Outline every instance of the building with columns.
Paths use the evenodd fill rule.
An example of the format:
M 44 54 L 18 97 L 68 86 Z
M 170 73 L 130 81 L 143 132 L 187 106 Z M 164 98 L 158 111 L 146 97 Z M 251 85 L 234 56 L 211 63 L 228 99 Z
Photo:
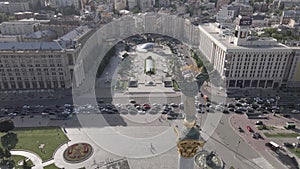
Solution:
M 289 69 L 288 76 L 288 80 L 287 87 L 292 87 L 290 88 L 296 87 L 300 88 L 300 47 L 298 46 L 294 47 L 290 47 L 293 49 L 294 53 L 293 58 L 292 56 L 291 63 Z

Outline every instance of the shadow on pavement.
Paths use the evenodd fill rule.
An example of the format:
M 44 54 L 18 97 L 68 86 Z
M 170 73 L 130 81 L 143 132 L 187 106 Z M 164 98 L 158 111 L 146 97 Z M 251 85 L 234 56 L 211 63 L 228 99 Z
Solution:
M 289 166 L 290 169 L 299 169 L 299 165 L 295 158 L 296 157 L 290 157 L 289 155 L 285 154 L 280 151 L 277 151 L 276 154 L 278 155 L 277 158 L 277 159 L 281 161 L 284 165 Z

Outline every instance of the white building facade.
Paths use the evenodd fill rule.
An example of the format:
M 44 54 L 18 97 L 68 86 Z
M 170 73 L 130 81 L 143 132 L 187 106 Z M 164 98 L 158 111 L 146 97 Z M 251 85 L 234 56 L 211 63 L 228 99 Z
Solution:
M 291 63 L 291 60 L 294 54 L 292 49 L 277 42 L 271 39 L 247 39 L 247 26 L 237 25 L 236 32 L 236 37 L 232 37 L 222 34 L 221 30 L 214 25 L 199 25 L 200 33 L 199 38 L 199 48 L 208 61 L 212 64 L 213 68 L 219 73 L 226 83 L 226 87 L 230 89 L 253 88 L 262 88 L 277 89 L 281 87 L 286 86 L 288 74 L 288 68 Z

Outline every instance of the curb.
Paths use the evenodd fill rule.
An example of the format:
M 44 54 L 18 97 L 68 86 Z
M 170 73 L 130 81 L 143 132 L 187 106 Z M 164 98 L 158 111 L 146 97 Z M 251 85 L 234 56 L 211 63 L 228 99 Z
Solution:
M 38 157 L 40 161 L 42 161 L 43 164 L 43 161 L 39 155 L 34 152 L 28 150 L 20 149 L 14 149 L 9 151 L 12 151 L 23 152 L 21 151 L 26 152 L 32 154 L 33 154 L 37 157 Z M 24 157 L 26 157 L 25 155 Z M 47 161 L 48 161 L 48 160 L 47 159 Z
M 231 123 L 231 118 L 232 120 L 233 116 L 232 114 L 228 119 L 228 121 L 230 126 L 239 137 L 246 143 L 247 143 L 245 139 L 240 133 L 236 132 L 235 128 L 233 127 Z M 258 155 L 262 157 L 264 157 L 250 144 L 248 144 L 257 154 Z

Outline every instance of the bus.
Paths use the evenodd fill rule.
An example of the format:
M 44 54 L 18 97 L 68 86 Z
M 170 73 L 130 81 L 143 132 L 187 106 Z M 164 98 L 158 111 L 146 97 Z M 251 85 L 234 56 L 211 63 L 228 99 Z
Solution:
M 271 150 L 276 151 L 280 149 L 280 146 L 276 143 L 272 141 L 269 142 L 265 144 L 266 146 L 271 148 Z

